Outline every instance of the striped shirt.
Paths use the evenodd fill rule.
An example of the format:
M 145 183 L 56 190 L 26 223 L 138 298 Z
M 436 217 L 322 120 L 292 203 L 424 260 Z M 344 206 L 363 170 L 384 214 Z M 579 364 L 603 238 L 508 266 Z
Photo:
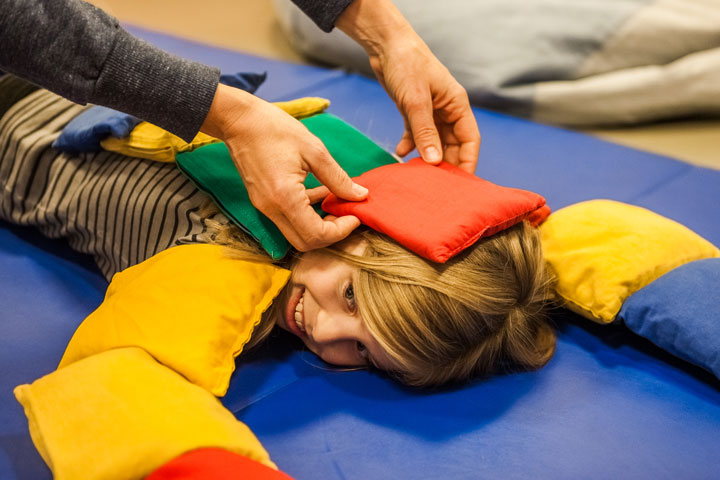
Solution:
M 0 120 L 0 218 L 22 225 L 34 226 L 50 238 L 66 238 L 73 249 L 93 256 L 97 265 L 109 281 L 113 274 L 138 263 L 171 246 L 189 243 L 207 243 L 210 239 L 201 213 L 209 202 L 209 197 L 196 188 L 174 165 L 133 158 L 110 152 L 67 154 L 54 149 L 50 146 L 66 124 L 87 107 L 78 105 L 45 90 L 38 90 L 13 105 Z M 216 220 L 227 224 L 227 219 L 218 213 Z

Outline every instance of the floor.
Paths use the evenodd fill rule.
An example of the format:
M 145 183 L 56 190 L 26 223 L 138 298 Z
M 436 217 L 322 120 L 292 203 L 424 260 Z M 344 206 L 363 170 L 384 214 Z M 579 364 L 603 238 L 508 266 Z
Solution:
M 124 22 L 230 49 L 235 49 L 273 58 L 300 63 L 310 63 L 296 52 L 282 33 L 275 18 L 271 0 L 206 0 L 199 2 L 188 0 L 90 0 Z M 720 119 L 698 119 L 666 122 L 629 128 L 588 130 L 587 132 L 610 141 L 640 149 L 662 154 L 695 164 L 720 169 Z

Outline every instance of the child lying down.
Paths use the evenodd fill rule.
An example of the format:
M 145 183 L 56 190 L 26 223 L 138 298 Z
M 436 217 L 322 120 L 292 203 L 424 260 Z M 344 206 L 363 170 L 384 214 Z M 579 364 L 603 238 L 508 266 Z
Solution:
M 295 253 L 277 264 L 292 271 L 290 279 L 257 324 L 245 351 L 262 343 L 276 326 L 295 334 L 313 353 L 334 366 L 380 368 L 407 385 L 427 386 L 460 381 L 510 369 L 536 369 L 547 363 L 555 349 L 555 335 L 545 318 L 550 282 L 543 259 L 539 233 L 524 221 L 478 242 L 441 265 L 427 261 L 386 236 L 370 229 L 360 229 L 337 245 L 303 254 Z M 50 238 L 64 237 L 75 250 L 92 255 L 106 278 L 176 245 L 216 243 L 225 246 L 234 260 L 273 263 L 259 246 L 211 206 L 207 195 L 197 189 L 174 165 L 138 159 L 107 152 L 68 155 L 50 147 L 64 126 L 85 108 L 41 89 L 30 93 L 17 87 L 16 78 L 0 77 L 0 218 L 22 225 L 33 225 Z

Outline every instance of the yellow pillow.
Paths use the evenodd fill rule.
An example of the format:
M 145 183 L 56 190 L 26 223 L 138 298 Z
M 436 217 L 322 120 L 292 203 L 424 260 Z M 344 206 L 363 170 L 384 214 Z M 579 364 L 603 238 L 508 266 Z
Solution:
M 240 354 L 264 312 L 288 280 L 289 271 L 271 265 L 231 259 L 223 252 L 224 248 L 217 245 L 193 244 L 172 247 L 114 276 L 102 304 L 82 322 L 74 334 L 60 363 L 59 368 L 91 355 L 118 347 L 136 346 L 144 349 L 159 361 L 217 396 L 225 395 L 235 364 L 234 358 Z
M 168 163 L 174 162 L 176 154 L 193 150 L 202 146 L 221 141 L 216 138 L 199 132 L 191 142 L 187 143 L 179 137 L 153 124 L 146 122 L 141 122 L 133 129 L 127 137 L 121 138 L 110 136 L 101 141 L 102 149 L 133 157 Z
M 95 355 L 39 379 L 29 385 L 19 385 L 13 392 L 24 408 L 33 442 L 57 480 L 143 478 L 162 465 L 185 452 L 202 447 L 221 447 L 275 468 L 267 453 L 248 427 L 237 420 L 215 397 L 155 361 L 150 355 L 138 348 L 122 348 Z
M 593 200 L 566 207 L 551 214 L 540 228 L 546 260 L 557 277 L 556 291 L 568 308 L 585 317 L 601 323 L 608 323 L 614 320 L 624 301 L 632 294 L 670 270 L 694 260 L 720 256 L 720 250 L 685 226 L 643 208 L 608 200 Z
M 301 119 L 324 112 L 330 106 L 330 101 L 324 98 L 316 97 L 305 97 L 297 99 L 283 102 L 274 102 L 273 104 L 287 113 L 297 119 Z
M 177 153 L 188 152 L 205 145 L 221 141 L 201 132 L 189 143 L 159 127 L 147 122 L 140 122 L 126 138 L 119 138 L 109 136 L 100 142 L 103 149 L 133 157 L 168 163 L 174 162 Z M 305 97 L 290 101 L 273 103 L 278 107 L 294 117 L 299 119 L 323 112 L 330 104 L 329 100 L 317 97 Z

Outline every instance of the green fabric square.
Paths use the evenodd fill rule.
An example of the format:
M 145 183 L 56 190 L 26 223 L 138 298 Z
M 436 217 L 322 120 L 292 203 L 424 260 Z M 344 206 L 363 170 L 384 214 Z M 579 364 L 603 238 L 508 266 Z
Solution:
M 233 163 L 228 150 L 224 143 L 215 143 L 176 156 L 176 162 L 181 171 L 201 190 L 207 193 L 229 219 L 260 242 L 263 247 L 273 259 L 280 259 L 290 250 L 290 244 L 272 222 L 252 205 L 243 182 Z M 322 140 L 330 153 L 339 164 L 352 178 L 374 168 L 396 162 L 395 158 L 353 127 L 331 114 L 324 113 L 301 120 L 312 133 Z M 307 188 L 312 188 L 320 185 L 314 175 L 309 174 L 304 183 Z M 324 216 L 318 204 L 314 209 Z

